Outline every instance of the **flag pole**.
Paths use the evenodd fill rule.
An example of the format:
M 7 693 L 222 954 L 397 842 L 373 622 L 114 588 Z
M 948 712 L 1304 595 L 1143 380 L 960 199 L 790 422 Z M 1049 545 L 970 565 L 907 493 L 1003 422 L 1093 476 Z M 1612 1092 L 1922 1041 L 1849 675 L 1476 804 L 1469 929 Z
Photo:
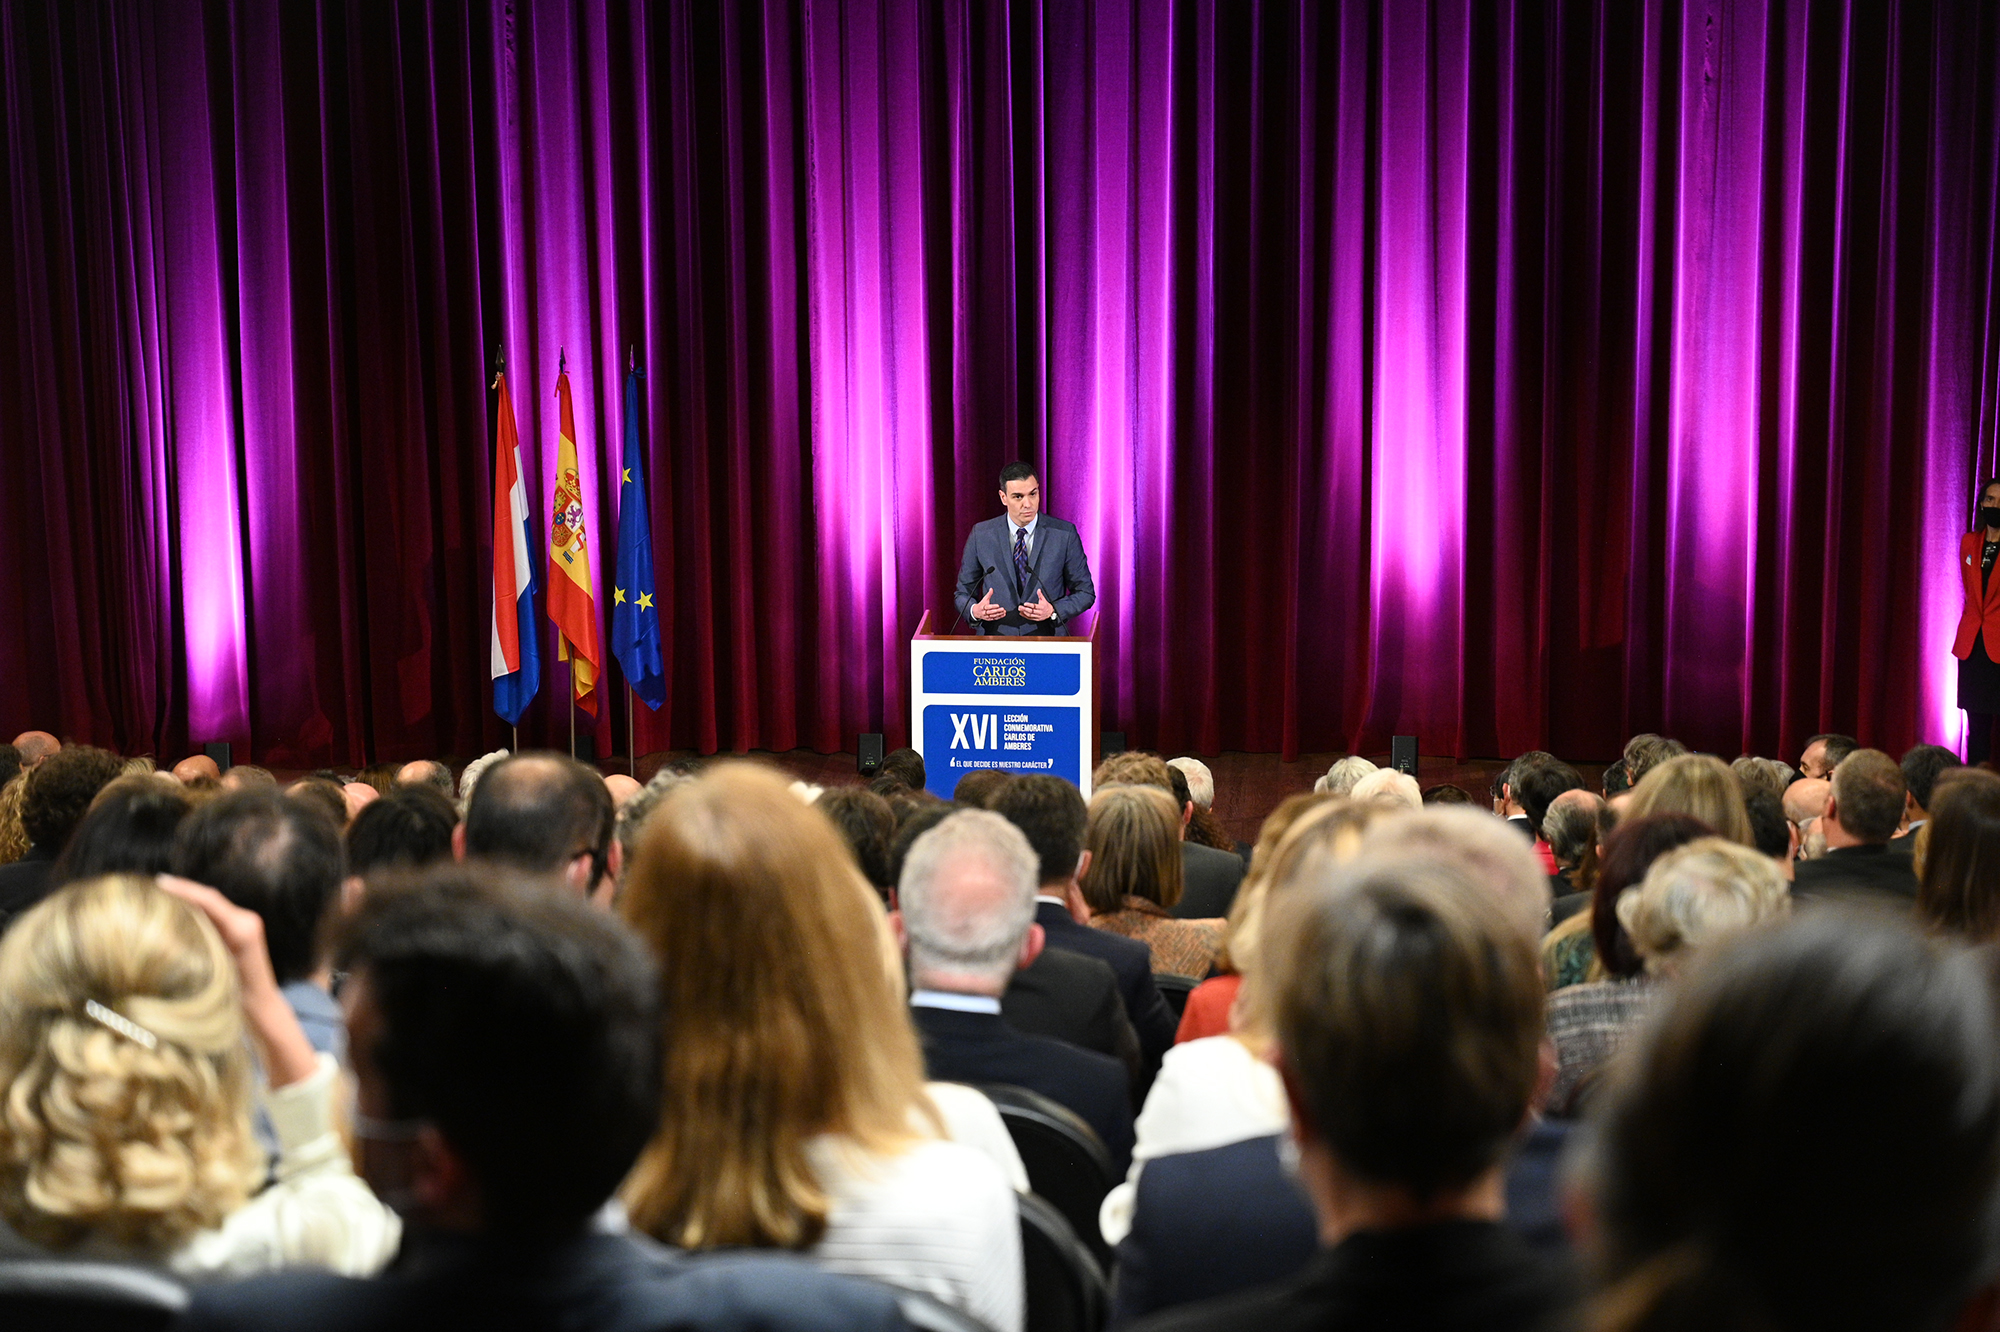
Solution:
M 635 714 L 638 697 L 628 681 L 628 763 L 631 776 L 636 780 Z
M 576 759 L 576 699 L 574 691 L 575 655 L 573 651 L 570 662 L 571 668 L 570 675 L 571 679 L 572 697 L 569 712 L 570 735 L 569 752 L 572 759 Z

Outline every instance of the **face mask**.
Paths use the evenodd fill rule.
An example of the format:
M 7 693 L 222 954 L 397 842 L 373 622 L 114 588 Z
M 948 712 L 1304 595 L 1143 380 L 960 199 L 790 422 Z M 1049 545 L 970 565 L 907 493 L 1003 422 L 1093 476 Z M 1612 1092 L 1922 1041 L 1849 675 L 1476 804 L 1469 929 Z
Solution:
M 1987 506 L 1980 509 L 1979 514 L 1979 522 L 1982 527 L 1989 528 L 2000 528 L 2000 507 Z

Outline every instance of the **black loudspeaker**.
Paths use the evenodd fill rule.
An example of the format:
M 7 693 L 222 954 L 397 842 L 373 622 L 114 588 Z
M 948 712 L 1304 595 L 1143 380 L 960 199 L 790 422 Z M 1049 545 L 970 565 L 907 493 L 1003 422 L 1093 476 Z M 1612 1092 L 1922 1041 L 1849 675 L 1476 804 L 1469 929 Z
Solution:
M 859 738 L 857 754 L 859 774 L 865 778 L 872 778 L 878 774 L 885 754 L 884 736 L 880 733 L 862 733 Z
M 1418 742 L 1416 736 L 1392 736 L 1392 746 L 1391 767 L 1395 770 L 1416 777 L 1418 769 Z
M 580 733 L 575 736 L 572 757 L 584 763 L 595 764 L 595 747 L 594 736 L 586 733 Z
M 1107 758 L 1115 754 L 1124 752 L 1127 748 L 1125 732 L 1105 731 L 1100 734 L 1100 758 Z
M 232 768 L 231 747 L 230 742 L 215 742 L 204 745 L 204 754 L 215 762 L 220 772 L 226 773 Z

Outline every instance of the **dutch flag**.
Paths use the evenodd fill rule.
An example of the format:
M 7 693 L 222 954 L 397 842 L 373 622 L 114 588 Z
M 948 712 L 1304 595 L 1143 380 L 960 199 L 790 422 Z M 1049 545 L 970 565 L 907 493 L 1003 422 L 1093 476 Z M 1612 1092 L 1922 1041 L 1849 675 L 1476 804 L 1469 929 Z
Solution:
M 498 425 L 495 438 L 491 672 L 496 712 L 511 725 L 516 725 L 539 688 L 539 653 L 535 630 L 534 595 L 539 584 L 530 555 L 529 510 L 520 464 L 517 428 L 504 373 L 494 380 L 498 391 Z

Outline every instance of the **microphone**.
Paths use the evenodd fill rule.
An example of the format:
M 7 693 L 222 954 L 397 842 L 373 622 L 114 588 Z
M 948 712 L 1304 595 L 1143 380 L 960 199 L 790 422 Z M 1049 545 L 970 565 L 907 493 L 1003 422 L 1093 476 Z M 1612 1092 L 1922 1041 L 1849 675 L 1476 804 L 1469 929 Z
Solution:
M 996 571 L 996 567 L 990 564 L 983 567 L 982 580 L 989 579 Z M 959 610 L 954 619 L 953 630 L 965 622 L 965 615 L 963 610 Z M 972 627 L 978 632 L 977 625 L 967 627 Z

